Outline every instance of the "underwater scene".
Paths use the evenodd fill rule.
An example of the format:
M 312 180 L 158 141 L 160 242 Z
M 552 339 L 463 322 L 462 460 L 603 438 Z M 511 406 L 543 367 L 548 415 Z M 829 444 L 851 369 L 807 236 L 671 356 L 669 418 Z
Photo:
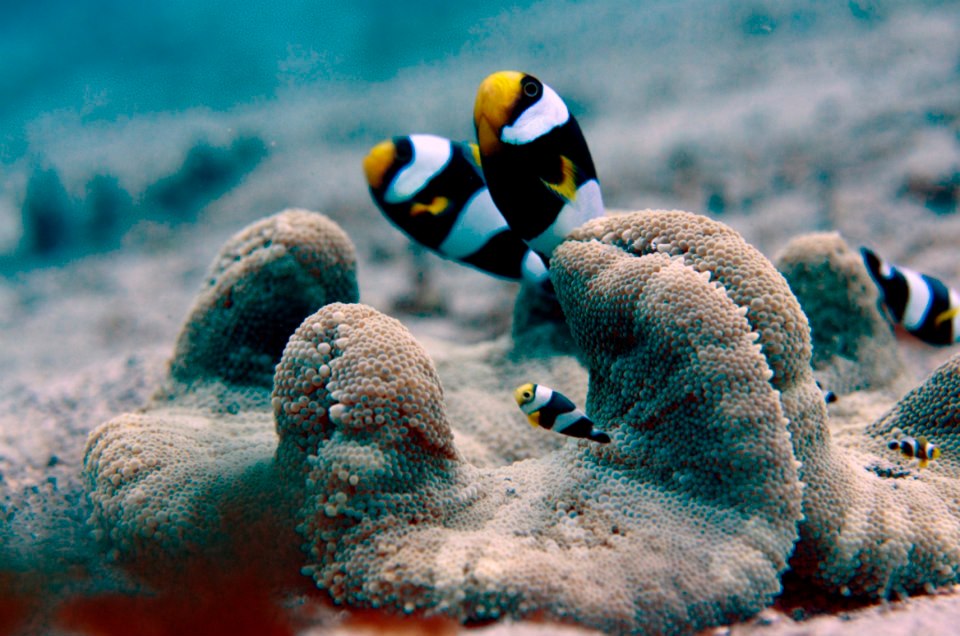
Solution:
M 178 0 L 141 6 L 109 0 L 0 3 L 0 622 L 0 634 L 107 635 L 586 634 L 954 634 L 960 611 L 960 2 L 709 0 L 451 2 Z

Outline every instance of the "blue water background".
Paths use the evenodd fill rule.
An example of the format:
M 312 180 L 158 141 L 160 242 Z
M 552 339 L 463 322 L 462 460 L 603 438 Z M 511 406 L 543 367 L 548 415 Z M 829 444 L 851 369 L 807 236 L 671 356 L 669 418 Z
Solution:
M 28 151 L 24 128 L 39 114 L 62 110 L 78 113 L 87 122 L 199 107 L 224 110 L 253 101 L 273 98 L 285 87 L 333 83 L 343 85 L 390 80 L 401 69 L 456 57 L 486 19 L 527 3 L 492 2 L 462 3 L 434 0 L 395 2 L 381 0 L 260 2 L 215 0 L 173 0 L 161 3 L 135 3 L 116 0 L 40 0 L 20 3 L 3 2 L 0 10 L 0 103 L 0 128 L 3 132 L 0 158 L 8 163 Z

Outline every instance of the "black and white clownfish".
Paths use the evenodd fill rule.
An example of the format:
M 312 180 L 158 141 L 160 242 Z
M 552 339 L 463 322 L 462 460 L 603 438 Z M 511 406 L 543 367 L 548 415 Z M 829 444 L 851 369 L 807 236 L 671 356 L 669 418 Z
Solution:
M 593 161 L 578 123 L 558 94 L 551 88 L 533 76 L 515 71 L 501 71 L 488 76 L 479 87 L 474 110 L 474 121 L 479 144 L 482 170 L 494 201 L 513 230 L 536 251 L 548 259 L 556 246 L 575 228 L 587 221 L 605 214 L 601 191 Z
M 593 423 L 585 413 L 576 407 L 574 403 L 561 393 L 544 386 L 531 383 L 527 383 L 515 388 L 514 395 L 517 404 L 526 415 L 532 426 L 539 427 L 577 438 L 588 439 L 603 444 L 609 443 L 611 440 L 608 434 L 595 428 Z
M 491 198 L 478 164 L 478 152 L 475 145 L 455 142 L 433 135 L 411 135 L 394 138 L 376 145 L 364 159 L 363 166 L 372 197 L 385 216 L 415 241 L 447 258 L 469 265 L 493 275 L 516 280 L 522 279 L 543 286 L 549 279 L 545 263 L 509 227 Z
M 916 458 L 919 462 L 919 468 L 924 468 L 928 465 L 929 461 L 936 460 L 940 457 L 941 451 L 937 446 L 922 436 L 918 438 L 910 437 L 903 437 L 899 439 L 889 440 L 888 447 L 892 450 L 898 450 L 907 457 L 912 458 Z
M 880 289 L 883 302 L 894 322 L 903 326 L 907 332 L 930 344 L 947 345 L 960 341 L 960 294 L 937 279 L 910 269 L 893 265 L 881 259 L 871 250 L 861 246 L 860 251 L 869 274 Z

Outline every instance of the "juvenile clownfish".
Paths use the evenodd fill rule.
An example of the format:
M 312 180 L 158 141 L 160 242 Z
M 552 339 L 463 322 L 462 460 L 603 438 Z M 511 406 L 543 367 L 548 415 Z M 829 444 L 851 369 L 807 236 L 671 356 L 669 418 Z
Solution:
M 538 253 L 548 259 L 557 245 L 574 229 L 590 219 L 604 215 L 604 206 L 594 164 L 579 125 L 558 94 L 533 76 L 515 71 L 501 71 L 488 76 L 479 87 L 474 110 L 474 121 L 479 144 L 482 170 L 494 201 L 511 228 Z
M 545 263 L 509 227 L 492 200 L 479 167 L 476 146 L 431 135 L 412 135 L 394 138 L 376 145 L 363 160 L 363 167 L 372 197 L 385 216 L 412 239 L 443 256 L 500 277 L 517 280 L 521 278 L 537 285 L 546 285 L 549 279 Z
M 936 278 L 885 262 L 869 249 L 861 246 L 860 251 L 869 274 L 880 290 L 883 302 L 894 322 L 903 326 L 907 332 L 930 344 L 947 345 L 960 341 L 960 295 Z
M 541 385 L 528 383 L 515 388 L 514 397 L 519 407 L 526 415 L 531 425 L 554 431 L 571 437 L 587 439 L 603 444 L 608 444 L 611 440 L 608 434 L 595 428 L 593 423 L 585 413 L 576 407 L 574 403 L 561 393 Z
M 939 447 L 929 441 L 924 437 L 917 438 L 909 437 L 904 437 L 898 440 L 896 439 L 888 441 L 888 447 L 892 450 L 898 450 L 907 457 L 911 458 L 915 458 L 919 460 L 919 468 L 925 468 L 930 461 L 938 459 L 941 454 Z

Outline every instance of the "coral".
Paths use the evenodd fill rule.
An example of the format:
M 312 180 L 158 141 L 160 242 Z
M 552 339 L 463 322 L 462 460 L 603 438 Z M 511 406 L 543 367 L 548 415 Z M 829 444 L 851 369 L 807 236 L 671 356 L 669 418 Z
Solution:
M 956 454 L 960 449 L 960 440 L 957 429 L 960 424 L 960 412 L 957 402 L 960 397 L 960 356 L 955 356 L 934 371 L 924 383 L 900 400 L 896 406 L 866 430 L 867 435 L 881 439 L 888 439 L 897 432 L 912 436 L 927 436 L 932 440 L 936 440 L 945 454 L 945 467 L 953 468 L 950 473 L 957 472 L 953 465 L 957 461 Z
M 167 381 L 144 411 L 118 417 L 91 433 L 84 468 L 94 512 L 90 523 L 110 551 L 136 569 L 178 569 L 184 558 L 255 565 L 256 572 L 304 572 L 339 605 L 448 616 L 462 622 L 531 617 L 569 621 L 613 632 L 685 633 L 749 616 L 771 602 L 788 563 L 800 580 L 833 591 L 876 598 L 956 581 L 960 559 L 955 422 L 956 362 L 952 362 L 870 427 L 831 433 L 822 393 L 814 381 L 809 322 L 783 276 L 730 227 L 684 212 L 648 211 L 595 219 L 574 231 L 553 254 L 551 276 L 559 304 L 521 292 L 514 335 L 488 344 L 423 347 L 399 322 L 357 301 L 352 246 L 339 229 L 320 215 L 292 210 L 243 231 L 224 248 L 181 334 Z M 840 306 L 871 316 L 859 287 L 863 275 L 838 240 L 821 239 L 780 259 L 800 289 L 836 292 L 807 308 L 824 344 L 823 373 L 840 364 L 863 365 L 870 331 L 827 317 Z M 532 381 L 554 386 L 582 405 L 613 442 L 602 445 L 530 429 L 510 397 L 513 386 Z M 943 456 L 923 470 L 886 446 L 897 435 L 926 436 L 943 449 Z
M 289 340 L 276 371 L 272 401 L 279 439 L 278 458 L 282 467 L 295 473 L 303 470 L 306 456 L 315 454 L 336 429 L 343 437 L 363 439 L 362 444 L 377 447 L 385 460 L 402 459 L 401 446 L 413 445 L 417 450 L 407 466 L 380 466 L 382 462 L 372 461 L 365 466 L 375 473 L 383 470 L 385 482 L 395 481 L 401 486 L 426 477 L 421 471 L 446 474 L 445 463 L 461 459 L 452 446 L 452 435 L 445 414 L 439 379 L 428 355 L 398 322 L 367 306 L 332 303 L 306 319 Z M 364 469 L 362 462 L 353 470 Z M 431 467 L 438 460 L 440 467 Z
M 960 569 L 960 467 L 956 456 L 960 446 L 957 434 L 960 357 L 954 357 L 935 371 L 925 383 L 902 398 L 890 411 L 864 429 L 837 435 L 837 444 L 824 448 L 818 456 L 824 471 L 807 489 L 807 508 L 816 512 L 801 531 L 803 535 L 793 562 L 795 569 L 829 589 L 851 595 L 887 598 L 956 583 Z M 927 438 L 942 448 L 943 456 L 921 471 L 918 463 L 887 447 L 889 441 L 905 435 Z
M 274 546 L 286 524 L 285 491 L 271 462 L 275 443 L 269 420 L 260 413 L 223 417 L 207 412 L 176 408 L 149 408 L 143 413 L 124 414 L 98 427 L 90 436 L 84 458 L 84 470 L 94 511 L 91 521 L 95 535 L 113 555 L 149 577 L 167 577 L 170 567 L 183 568 L 183 558 L 204 558 L 216 563 L 229 563 L 238 558 L 249 558 L 250 544 Z
M 815 233 L 796 237 L 789 242 L 773 262 L 787 280 L 810 322 L 813 347 L 812 364 L 825 388 L 841 394 L 867 389 L 883 389 L 902 384 L 898 381 L 905 372 L 890 325 L 879 310 L 879 295 L 858 253 L 851 249 L 837 233 Z
M 681 258 L 685 266 L 708 275 L 725 290 L 727 295 L 740 309 L 757 337 L 764 357 L 772 373 L 770 383 L 778 392 L 797 460 L 801 460 L 800 479 L 806 483 L 807 461 L 814 457 L 829 437 L 823 396 L 814 379 L 810 365 L 811 349 L 807 319 L 784 279 L 761 253 L 747 243 L 731 228 L 705 217 L 684 212 L 652 210 L 597 219 L 581 226 L 569 236 L 572 241 L 600 241 L 638 256 L 658 253 Z M 705 323 L 688 325 L 688 329 L 701 330 Z
M 677 211 L 648 210 L 642 212 L 614 215 L 588 222 L 570 234 L 567 240 L 580 241 L 598 240 L 638 256 L 655 253 L 682 257 L 684 264 L 699 272 L 709 272 L 712 280 L 721 284 L 735 304 L 746 310 L 746 318 L 759 337 L 759 342 L 773 374 L 771 383 L 780 390 L 807 379 L 810 348 L 807 321 L 789 288 L 762 254 L 743 240 L 734 230 L 723 224 L 700 215 Z
M 802 579 L 833 592 L 874 598 L 907 593 L 957 581 L 957 512 L 947 506 L 955 497 L 938 474 L 951 475 L 949 456 L 921 473 L 917 467 L 902 468 L 898 455 L 886 447 L 887 439 L 872 430 L 849 431 L 834 441 L 829 429 L 822 396 L 813 379 L 807 321 L 784 279 L 772 269 L 767 261 L 730 229 L 706 218 L 679 212 L 648 212 L 595 220 L 571 234 L 572 241 L 600 240 L 637 254 L 664 253 L 678 257 L 695 269 L 711 272 L 734 302 L 744 309 L 774 373 L 770 383 L 779 391 L 804 489 L 800 536 L 790 561 L 791 569 Z M 916 422 L 908 434 L 924 435 L 945 449 L 952 446 L 943 429 L 927 428 L 938 410 L 950 411 L 955 397 L 943 395 L 923 402 L 909 396 L 896 409 L 909 402 Z M 844 266 L 844 247 L 836 246 L 826 250 L 832 264 L 819 270 L 826 281 L 837 280 L 837 270 L 848 272 L 840 278 L 863 278 L 852 263 Z M 858 286 L 854 283 L 843 288 L 856 295 Z M 591 373 L 591 399 L 594 393 L 594 377 Z
M 302 210 L 288 210 L 258 222 L 233 237 L 222 249 L 182 330 L 166 383 L 143 412 L 121 415 L 91 432 L 84 457 L 84 472 L 93 506 L 92 526 L 111 551 L 139 569 L 167 569 L 171 557 L 249 554 L 253 545 L 268 561 L 289 548 L 261 549 L 262 545 L 281 546 L 275 535 L 293 531 L 285 519 L 289 489 L 278 481 L 272 458 L 276 443 L 269 406 L 273 370 L 290 332 L 314 309 L 333 300 L 357 300 L 353 245 L 339 227 L 322 215 Z
M 801 463 L 799 471 L 800 481 L 805 483 L 803 528 L 818 511 L 809 509 L 810 473 L 827 478 L 818 462 L 821 449 L 828 447 L 829 441 L 823 397 L 815 382 L 810 365 L 811 350 L 807 320 L 786 282 L 765 257 L 727 226 L 702 216 L 676 211 L 647 211 L 608 217 L 591 221 L 572 233 L 568 240 L 586 243 L 601 242 L 641 258 L 658 254 L 679 259 L 685 267 L 711 277 L 739 309 L 755 334 L 771 374 L 768 382 L 779 392 L 780 404 L 793 447 L 793 454 Z M 596 419 L 601 405 L 595 402 L 601 391 L 613 394 L 614 390 L 603 385 L 605 374 L 591 372 L 590 400 L 587 405 L 589 411 Z M 691 333 L 699 333 L 714 320 L 710 318 L 684 325 Z M 612 329 L 597 337 L 613 339 Z M 630 407 L 630 398 L 625 398 L 624 408 Z
M 171 378 L 182 383 L 219 377 L 230 383 L 272 388 L 274 367 L 289 336 L 305 317 L 318 308 L 335 300 L 355 300 L 358 295 L 355 270 L 356 259 L 353 244 L 342 230 L 326 217 L 304 210 L 288 210 L 253 224 L 232 238 L 223 248 L 211 268 L 205 288 L 201 291 L 179 337 L 171 367 Z
M 926 436 L 939 446 L 953 446 L 952 432 L 947 426 L 957 395 L 944 388 L 944 378 L 950 378 L 949 363 L 921 388 L 909 394 L 873 425 L 834 427 L 835 435 L 823 437 L 815 444 L 797 449 L 797 455 L 804 465 L 800 476 L 806 483 L 804 502 L 805 519 L 800 528 L 801 537 L 791 562 L 794 572 L 824 588 L 848 595 L 885 598 L 956 582 L 960 559 L 960 534 L 955 530 L 960 513 L 952 504 L 957 498 L 956 473 L 950 453 L 932 467 L 923 471 L 886 446 L 898 427 L 904 435 Z M 815 342 L 822 348 L 819 356 L 814 348 L 814 361 L 827 378 L 826 385 L 841 391 L 864 389 L 896 390 L 905 382 L 892 331 L 877 310 L 877 294 L 860 259 L 836 234 L 816 234 L 794 240 L 778 260 L 811 317 Z
M 762 608 L 779 589 L 779 578 L 795 539 L 801 492 L 777 394 L 767 381 L 771 375 L 742 311 L 702 275 L 662 254 L 639 260 L 611 247 L 619 263 L 573 255 L 565 244 L 557 251 L 554 280 L 575 334 L 594 333 L 600 341 L 589 348 L 592 413 L 615 438 L 610 447 L 574 441 L 545 456 L 483 470 L 466 462 L 453 447 L 437 377 L 425 352 L 398 322 L 363 306 L 329 305 L 306 321 L 289 343 L 278 368 L 274 402 L 281 439 L 277 457 L 287 473 L 300 474 L 304 455 L 309 469 L 300 529 L 307 539 L 308 573 L 340 603 L 356 607 L 398 606 L 409 612 L 420 609 L 449 613 L 465 621 L 536 613 L 612 630 L 684 631 L 745 616 Z M 710 322 L 718 327 L 689 338 L 690 327 Z

